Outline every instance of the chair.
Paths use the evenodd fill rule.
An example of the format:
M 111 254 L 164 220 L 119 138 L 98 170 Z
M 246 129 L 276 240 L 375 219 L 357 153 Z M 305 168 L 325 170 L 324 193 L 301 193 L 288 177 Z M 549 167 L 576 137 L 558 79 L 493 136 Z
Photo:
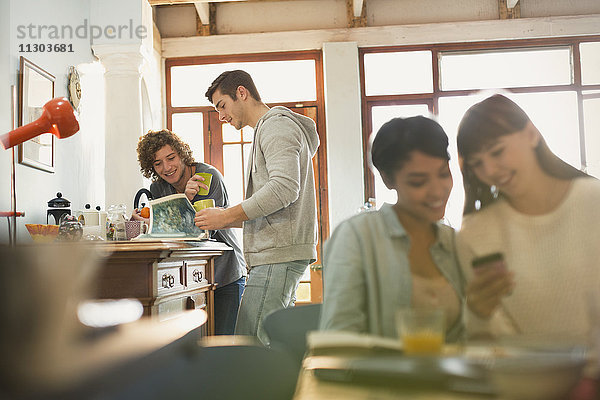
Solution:
M 294 362 L 288 353 L 280 350 L 267 348 L 257 342 L 250 343 L 247 337 L 233 336 L 207 337 L 199 342 L 199 346 L 188 346 L 171 351 L 160 363 L 151 363 L 155 366 L 136 375 L 137 379 L 129 379 L 119 385 L 118 389 L 95 397 L 85 396 L 78 399 L 104 398 L 114 400 L 127 400 L 134 399 L 157 400 L 169 399 L 188 400 L 238 399 L 251 400 L 289 400 L 293 397 L 298 376 L 298 371 Z
M 322 304 L 309 304 L 311 305 L 296 306 L 275 311 L 264 318 L 263 325 L 265 331 L 269 338 L 271 348 L 282 348 L 289 352 L 299 365 L 306 351 L 307 344 L 306 339 L 307 332 L 318 329 L 319 322 Z

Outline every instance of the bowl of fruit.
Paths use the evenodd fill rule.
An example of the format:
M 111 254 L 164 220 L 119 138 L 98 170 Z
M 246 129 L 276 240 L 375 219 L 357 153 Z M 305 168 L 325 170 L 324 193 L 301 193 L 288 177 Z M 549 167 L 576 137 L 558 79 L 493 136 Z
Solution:
M 58 234 L 59 230 L 59 225 L 39 224 L 25 224 L 26 227 L 33 240 L 36 242 L 50 242 L 54 241 Z

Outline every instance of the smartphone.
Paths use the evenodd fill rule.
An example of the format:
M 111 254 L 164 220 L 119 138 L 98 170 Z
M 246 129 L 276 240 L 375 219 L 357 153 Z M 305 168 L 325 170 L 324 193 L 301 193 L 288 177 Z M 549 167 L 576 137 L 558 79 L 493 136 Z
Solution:
M 487 266 L 490 266 L 499 262 L 503 263 L 504 259 L 503 253 L 498 252 L 493 253 L 489 254 L 479 257 L 474 258 L 472 261 L 472 267 L 475 269 Z M 502 264 L 503 268 L 505 266 Z

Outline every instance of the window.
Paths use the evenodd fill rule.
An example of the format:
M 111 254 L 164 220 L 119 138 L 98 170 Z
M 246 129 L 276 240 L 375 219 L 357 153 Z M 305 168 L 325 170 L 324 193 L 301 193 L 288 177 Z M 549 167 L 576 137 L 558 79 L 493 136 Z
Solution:
M 203 113 L 197 112 L 191 112 L 189 113 L 181 113 L 173 114 L 172 119 L 172 131 L 176 133 L 182 140 L 188 144 L 193 152 L 196 159 L 199 160 L 204 160 L 204 148 L 202 136 L 203 128 Z
M 244 62 L 172 66 L 171 71 L 171 101 L 173 107 L 206 106 L 212 106 L 204 94 L 214 79 L 226 70 L 243 69 L 252 76 L 263 101 L 270 103 L 281 103 L 301 101 L 316 101 L 316 76 L 315 59 L 310 60 L 291 60 L 252 62 Z
M 432 56 L 431 51 L 415 51 L 413 52 L 373 53 L 368 53 L 364 55 L 365 74 L 366 77 L 365 82 L 366 92 L 368 96 L 395 94 L 422 93 L 420 92 L 431 93 L 433 90 L 432 67 Z
M 440 84 L 442 90 L 485 89 L 494 88 L 523 87 L 572 84 L 571 57 L 570 47 L 560 47 L 562 48 L 475 51 L 467 52 L 440 52 Z
M 430 115 L 428 104 L 410 104 L 408 105 L 400 105 L 376 106 L 372 108 L 372 116 L 373 132 L 377 132 L 384 123 L 395 117 L 405 117 L 417 115 Z M 372 171 L 374 175 L 375 183 L 375 195 L 377 208 L 380 208 L 382 203 L 395 203 L 397 199 L 396 192 L 387 188 L 377 170 L 373 168 Z
M 585 42 L 580 44 L 582 84 L 587 85 L 596 85 L 600 84 L 600 42 Z
M 454 187 L 447 206 L 446 217 L 449 223 L 456 228 L 460 228 L 464 197 L 456 147 L 456 130 L 464 112 L 473 104 L 492 94 L 481 90 L 508 89 L 508 95 L 524 109 L 543 134 L 551 149 L 565 161 L 596 176 L 600 176 L 600 140 L 597 136 L 600 125 L 600 36 L 591 37 L 523 40 L 511 41 L 360 49 L 361 77 L 365 91 L 363 95 L 363 138 L 367 142 L 385 121 L 397 116 L 433 114 L 444 128 L 450 139 L 451 170 L 454 180 Z M 365 165 L 365 198 L 375 197 L 378 208 L 384 202 L 396 202 L 395 193 L 386 189 L 376 172 L 371 172 L 366 160 Z

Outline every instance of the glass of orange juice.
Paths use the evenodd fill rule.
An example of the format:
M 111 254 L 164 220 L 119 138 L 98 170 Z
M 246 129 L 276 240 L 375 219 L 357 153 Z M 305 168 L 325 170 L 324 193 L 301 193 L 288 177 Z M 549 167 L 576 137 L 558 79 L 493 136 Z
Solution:
M 403 349 L 406 354 L 430 354 L 428 355 L 440 354 L 444 344 L 445 330 L 445 317 L 443 309 L 433 308 L 402 308 L 397 313 L 397 326 L 398 332 L 403 344 Z

